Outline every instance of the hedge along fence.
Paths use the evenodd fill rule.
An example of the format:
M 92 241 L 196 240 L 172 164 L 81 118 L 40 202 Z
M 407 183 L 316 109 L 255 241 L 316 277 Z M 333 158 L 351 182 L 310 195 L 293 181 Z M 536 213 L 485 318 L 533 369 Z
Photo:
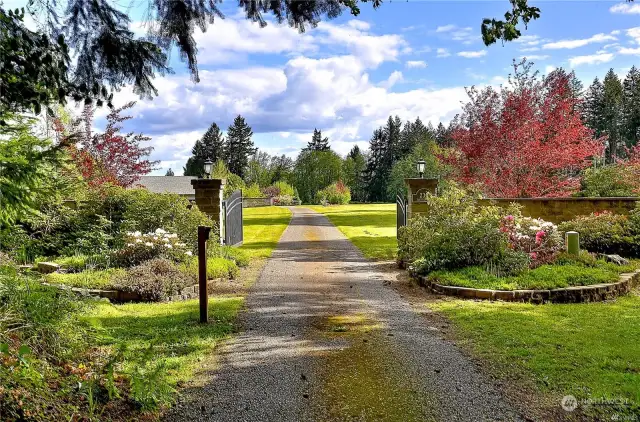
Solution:
M 529 217 L 538 218 L 555 223 L 558 223 L 571 220 L 577 216 L 588 215 L 595 212 L 610 211 L 616 214 L 628 215 L 635 207 L 636 203 L 640 201 L 640 197 L 606 197 L 596 198 L 570 197 L 566 198 L 494 198 L 482 199 L 478 201 L 478 205 L 496 205 L 504 208 L 508 207 L 511 203 L 516 203 L 522 206 L 522 214 Z

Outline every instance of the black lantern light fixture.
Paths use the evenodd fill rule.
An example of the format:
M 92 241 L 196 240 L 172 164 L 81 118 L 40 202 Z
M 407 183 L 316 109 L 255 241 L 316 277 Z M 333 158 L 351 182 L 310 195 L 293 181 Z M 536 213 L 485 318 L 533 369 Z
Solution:
M 421 178 L 423 178 L 425 169 L 426 162 L 423 160 L 421 160 L 417 162 L 417 169 Z
M 210 159 L 207 159 L 204 163 L 204 168 L 205 178 L 209 179 L 211 176 L 212 171 L 213 163 Z

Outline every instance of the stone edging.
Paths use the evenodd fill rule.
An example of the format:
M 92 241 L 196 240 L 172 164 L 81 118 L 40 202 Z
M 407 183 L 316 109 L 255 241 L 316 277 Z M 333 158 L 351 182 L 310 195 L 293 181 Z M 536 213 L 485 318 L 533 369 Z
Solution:
M 451 296 L 455 296 L 472 299 L 497 300 L 512 302 L 519 302 L 542 303 L 548 302 L 555 303 L 571 303 L 596 302 L 611 299 L 629 292 L 635 283 L 640 282 L 640 269 L 632 273 L 625 273 L 620 275 L 619 281 L 613 283 L 578 286 L 549 290 L 515 290 L 511 291 L 484 289 L 477 289 L 453 286 L 445 286 L 429 281 L 426 276 L 420 276 L 409 270 L 410 275 L 422 286 L 436 293 Z
M 55 284 L 43 282 L 42 284 L 47 286 L 59 288 L 59 289 L 73 292 L 82 295 L 106 298 L 113 302 L 123 303 L 128 302 L 145 302 L 141 295 L 131 292 L 127 292 L 119 290 L 112 290 L 94 289 L 75 287 L 59 284 Z M 156 303 L 183 301 L 191 299 L 198 298 L 199 294 L 199 285 L 197 284 L 185 288 L 175 295 L 171 296 L 165 300 Z M 224 280 L 222 279 L 214 279 L 208 280 L 208 284 L 214 282 Z

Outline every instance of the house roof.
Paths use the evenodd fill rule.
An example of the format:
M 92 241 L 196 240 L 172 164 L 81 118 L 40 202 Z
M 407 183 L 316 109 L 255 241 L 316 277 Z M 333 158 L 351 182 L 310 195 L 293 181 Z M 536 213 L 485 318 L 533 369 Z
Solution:
M 138 182 L 133 187 L 144 187 L 150 191 L 156 193 L 172 193 L 182 195 L 195 195 L 195 191 L 191 184 L 191 180 L 196 179 L 198 177 L 186 176 L 142 176 Z

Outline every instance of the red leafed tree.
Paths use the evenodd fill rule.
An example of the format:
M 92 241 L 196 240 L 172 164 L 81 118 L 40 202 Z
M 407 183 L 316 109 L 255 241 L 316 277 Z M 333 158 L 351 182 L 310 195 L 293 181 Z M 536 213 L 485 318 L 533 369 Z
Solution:
M 98 186 L 109 183 L 125 187 L 133 185 L 140 177 L 152 171 L 158 161 L 150 161 L 148 157 L 154 148 L 142 145 L 152 139 L 144 135 L 131 133 L 121 134 L 121 123 L 131 118 L 131 116 L 121 116 L 123 111 L 134 106 L 136 102 L 130 102 L 120 108 L 112 110 L 107 117 L 107 125 L 104 133 L 92 134 L 93 115 L 94 109 L 90 106 L 86 106 L 79 121 L 76 125 L 79 143 L 71 147 L 71 153 L 84 178 L 90 186 Z
M 514 63 L 514 74 L 509 77 L 509 83 L 496 90 L 490 87 L 479 90 L 472 88 L 468 90 L 470 100 L 463 108 L 462 114 L 456 118 L 452 135 L 455 147 L 442 155 L 441 159 L 453 167 L 455 177 L 462 182 L 479 186 L 487 197 L 540 197 L 565 196 L 579 190 L 579 172 L 590 164 L 590 158 L 603 155 L 604 139 L 594 140 L 590 129 L 584 126 L 578 112 L 579 101 L 572 90 L 568 75 L 562 72 L 543 79 L 536 72 L 532 72 L 530 62 Z

